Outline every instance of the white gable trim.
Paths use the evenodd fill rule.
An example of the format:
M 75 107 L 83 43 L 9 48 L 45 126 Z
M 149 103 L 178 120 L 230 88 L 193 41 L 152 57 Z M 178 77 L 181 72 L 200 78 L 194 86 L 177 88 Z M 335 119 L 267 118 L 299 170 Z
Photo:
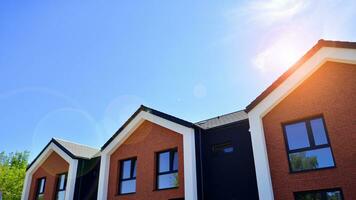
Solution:
M 27 171 L 26 173 L 23 190 L 21 199 L 23 200 L 27 200 L 30 198 L 29 195 L 33 175 L 36 171 L 45 161 L 53 152 L 55 152 L 59 155 L 66 161 L 69 163 L 68 175 L 67 180 L 66 194 L 65 199 L 68 200 L 72 200 L 74 196 L 75 184 L 76 177 L 77 173 L 77 169 L 78 161 L 75 159 L 73 159 L 55 144 L 52 141 L 49 146 L 46 147 L 46 148 L 40 155 Z
M 249 118 L 250 128 L 256 172 L 259 195 L 259 199 L 269 200 L 273 200 L 274 198 L 271 178 L 264 133 L 262 118 L 281 101 L 300 85 L 303 81 L 309 77 L 327 61 L 331 61 L 343 63 L 356 64 L 356 50 L 352 49 L 328 47 L 323 47 L 303 64 L 275 89 L 248 113 Z
M 103 200 L 107 199 L 110 158 L 111 155 L 138 127 L 146 120 L 166 128 L 183 135 L 184 178 L 184 183 L 185 199 L 190 200 L 197 200 L 197 192 L 196 169 L 195 146 L 194 128 L 186 127 L 155 115 L 145 111 L 141 111 L 110 143 L 101 153 L 101 164 L 99 178 L 98 196 L 98 200 Z

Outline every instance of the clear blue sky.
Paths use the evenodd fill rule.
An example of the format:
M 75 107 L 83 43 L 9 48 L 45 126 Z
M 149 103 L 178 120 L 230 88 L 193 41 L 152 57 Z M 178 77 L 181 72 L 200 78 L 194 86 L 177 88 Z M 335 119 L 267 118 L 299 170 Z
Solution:
M 97 147 L 101 146 L 130 115 L 142 104 L 193 122 L 229 112 L 242 109 L 286 69 L 321 38 L 337 40 L 347 40 L 356 41 L 356 3 L 351 1 L 305 0 L 200 1 L 120 1 L 116 0 L 98 1 L 65 1 L 35 1 L 5 0 L 0 3 L 0 149 L 8 152 L 30 150 L 32 159 L 53 136 Z

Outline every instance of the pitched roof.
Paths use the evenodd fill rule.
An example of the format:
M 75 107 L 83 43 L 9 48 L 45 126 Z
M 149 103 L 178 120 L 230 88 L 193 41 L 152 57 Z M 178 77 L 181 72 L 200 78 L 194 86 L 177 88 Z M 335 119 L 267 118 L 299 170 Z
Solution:
M 309 59 L 323 47 L 327 47 L 342 48 L 356 49 L 356 42 L 337 41 L 323 40 L 321 38 L 315 46 L 314 46 L 305 54 L 291 67 L 284 73 L 265 90 L 254 100 L 246 107 L 246 111 L 247 113 L 253 109 L 256 106 L 284 81 Z
M 228 114 L 226 114 L 209 119 L 205 120 L 195 123 L 195 124 L 201 128 L 206 129 L 208 129 L 220 126 L 229 124 L 240 121 L 248 119 L 248 115 L 247 114 L 244 110 L 240 110 L 240 111 L 233 112 Z
M 89 159 L 93 157 L 96 157 L 96 154 L 101 151 L 100 150 L 84 145 L 75 143 L 60 139 L 56 138 L 53 139 L 56 141 L 62 146 L 70 152 L 77 158 L 80 158 Z
M 52 138 L 51 140 L 42 150 L 37 156 L 27 167 L 27 169 L 29 169 L 52 142 L 56 145 L 63 151 L 72 158 L 75 159 L 90 159 L 99 155 L 100 150 L 84 145 L 71 142 L 63 140 L 62 139 Z
M 116 137 L 116 136 L 120 134 L 131 121 L 142 111 L 144 111 L 152 114 L 165 119 L 190 128 L 196 126 L 192 123 L 179 118 L 173 116 L 145 106 L 143 105 L 141 105 L 129 119 L 118 129 L 115 133 L 101 148 L 101 150 L 105 149 Z

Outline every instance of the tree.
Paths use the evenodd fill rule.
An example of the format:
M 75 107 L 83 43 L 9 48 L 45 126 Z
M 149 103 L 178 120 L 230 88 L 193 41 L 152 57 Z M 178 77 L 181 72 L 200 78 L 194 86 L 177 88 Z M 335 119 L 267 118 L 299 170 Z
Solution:
M 3 198 L 5 200 L 16 200 L 21 199 L 21 195 L 28 161 L 29 154 L 28 150 L 23 152 L 19 152 L 6 154 L 5 152 L 0 152 L 0 192 L 2 192 Z
M 298 152 L 300 153 L 296 153 L 290 154 L 290 158 L 291 166 L 294 171 L 298 171 L 308 169 L 314 169 L 318 167 L 319 166 L 318 161 L 316 156 L 312 156 L 308 157 L 306 154 L 306 152 Z

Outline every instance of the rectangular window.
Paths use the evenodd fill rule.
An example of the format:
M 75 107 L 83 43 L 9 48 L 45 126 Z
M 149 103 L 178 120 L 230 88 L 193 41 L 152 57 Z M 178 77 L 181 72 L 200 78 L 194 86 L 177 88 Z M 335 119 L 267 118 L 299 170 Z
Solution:
M 67 175 L 68 174 L 65 173 L 57 175 L 57 185 L 56 196 L 56 200 L 64 200 L 65 198 L 66 187 Z
M 298 192 L 294 193 L 295 199 L 296 200 L 343 200 L 343 197 L 341 189 L 326 189 L 324 190 L 312 191 Z
M 224 142 L 226 143 L 222 143 L 213 145 L 213 152 L 215 153 L 219 153 L 217 154 L 221 153 L 225 154 L 232 153 L 234 150 L 234 148 L 231 142 Z
M 166 151 L 157 153 L 157 189 L 163 189 L 176 188 L 179 186 L 178 177 L 178 154 L 177 149 L 173 149 Z
M 136 166 L 137 160 L 136 158 L 132 158 L 130 159 L 124 160 L 120 162 L 120 171 L 119 190 L 119 194 L 128 194 L 135 193 L 136 191 Z
M 285 124 L 283 125 L 285 138 L 288 152 L 288 156 L 290 168 L 291 172 L 296 172 L 315 169 L 328 168 L 334 167 L 335 165 L 331 149 L 330 144 L 325 126 L 325 123 L 322 117 L 316 117 L 292 123 Z
M 37 189 L 36 200 L 43 200 L 44 198 L 45 187 L 46 179 L 44 176 L 43 178 L 39 178 L 37 181 Z

